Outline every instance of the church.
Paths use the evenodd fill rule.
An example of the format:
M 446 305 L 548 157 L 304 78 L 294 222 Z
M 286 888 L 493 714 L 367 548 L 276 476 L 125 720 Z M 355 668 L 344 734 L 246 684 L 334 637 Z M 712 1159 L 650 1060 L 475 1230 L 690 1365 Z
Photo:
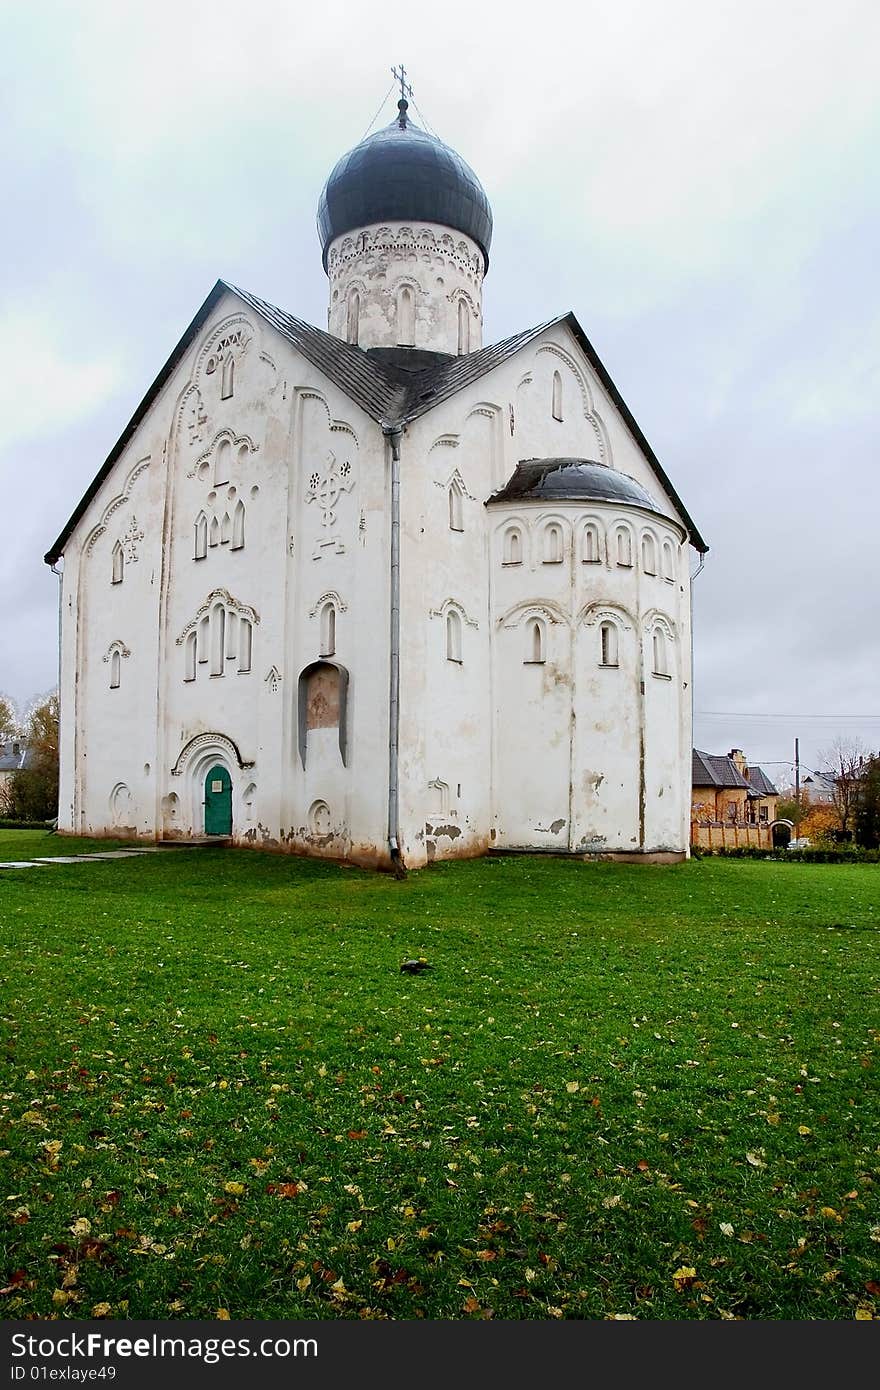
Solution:
M 212 288 L 45 558 L 61 572 L 61 756 L 59 830 L 165 841 L 219 840 L 400 870 L 500 850 L 668 859 L 688 854 L 691 756 L 691 554 L 708 548 L 588 338 L 572 312 L 484 347 L 482 292 L 491 250 L 492 212 L 480 180 L 457 153 L 412 121 L 404 87 L 396 119 L 338 160 L 319 199 L 318 231 L 330 298 L 326 331 L 222 280 Z

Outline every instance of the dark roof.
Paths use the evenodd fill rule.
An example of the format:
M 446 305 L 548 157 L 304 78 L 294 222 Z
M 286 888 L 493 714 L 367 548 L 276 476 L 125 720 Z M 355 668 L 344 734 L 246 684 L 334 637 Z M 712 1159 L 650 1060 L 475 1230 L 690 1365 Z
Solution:
M 338 161 L 329 176 L 319 199 L 317 222 L 325 270 L 330 242 L 345 232 L 387 221 L 424 221 L 438 224 L 466 234 L 479 246 L 487 269 L 492 235 L 492 212 L 483 186 L 465 161 L 452 149 L 408 120 L 404 101 L 400 118 L 361 142 Z
M 574 458 L 533 459 L 520 462 L 506 485 L 488 499 L 488 504 L 518 500 L 572 500 L 587 499 L 636 505 L 656 513 L 658 509 L 654 499 L 636 480 L 600 462 Z
M 498 367 L 549 328 L 565 324 L 589 360 L 665 492 L 675 506 L 688 531 L 690 543 L 703 553 L 707 546 L 573 313 L 560 316 L 469 354 L 446 358 L 425 367 L 423 354 L 412 359 L 414 371 L 400 355 L 405 350 L 397 349 L 393 357 L 383 357 L 346 343 L 332 335 L 225 281 L 218 280 L 180 339 L 44 560 L 53 565 L 62 553 L 70 535 L 146 415 L 155 398 L 198 335 L 217 303 L 227 293 L 232 293 L 258 313 L 387 432 L 400 429 Z
M 725 755 L 711 755 L 694 749 L 692 759 L 692 783 L 693 787 L 708 786 L 719 788 L 749 788 L 749 783 L 740 773 L 731 759 Z
M 0 742 L 0 772 L 14 771 L 30 766 L 32 761 L 30 749 L 23 739 L 18 738 L 14 739 L 10 738 Z
M 751 788 L 751 795 L 755 797 L 766 797 L 779 795 L 778 791 L 761 768 L 749 766 L 747 770 L 747 778 Z

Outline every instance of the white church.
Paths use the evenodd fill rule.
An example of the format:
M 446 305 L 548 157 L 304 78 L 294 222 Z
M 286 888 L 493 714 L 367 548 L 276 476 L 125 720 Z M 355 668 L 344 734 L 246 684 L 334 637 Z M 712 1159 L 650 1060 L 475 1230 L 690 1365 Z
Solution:
M 691 744 L 691 554 L 707 547 L 590 342 L 571 313 L 484 348 L 482 290 L 489 263 L 493 216 L 481 184 L 461 156 L 412 122 L 404 95 L 395 121 L 339 159 L 319 199 L 318 226 L 330 296 L 326 332 L 222 280 L 209 293 L 45 559 L 62 570 L 60 830 L 77 834 L 134 836 L 147 841 L 220 839 L 388 868 L 510 849 L 637 858 L 685 856 L 689 844 Z

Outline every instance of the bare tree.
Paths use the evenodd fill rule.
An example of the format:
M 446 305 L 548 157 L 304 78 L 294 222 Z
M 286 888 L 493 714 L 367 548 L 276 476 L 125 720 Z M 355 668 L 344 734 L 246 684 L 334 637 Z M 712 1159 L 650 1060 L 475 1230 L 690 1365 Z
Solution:
M 820 752 L 820 758 L 826 773 L 833 785 L 832 804 L 838 822 L 837 829 L 842 837 L 851 838 L 861 782 L 869 756 L 867 749 L 860 739 L 838 736 L 830 746 Z
M 18 718 L 15 704 L 10 697 L 0 693 L 0 742 L 13 737 L 18 733 Z

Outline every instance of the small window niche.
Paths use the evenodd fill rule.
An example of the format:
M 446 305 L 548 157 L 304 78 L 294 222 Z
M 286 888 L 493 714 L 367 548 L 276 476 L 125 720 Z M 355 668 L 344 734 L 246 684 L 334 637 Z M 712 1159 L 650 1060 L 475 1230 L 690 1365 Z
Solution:
M 507 565 L 521 565 L 523 560 L 523 538 L 519 527 L 510 527 L 505 531 L 503 543 L 503 557 L 502 564 Z
M 121 652 L 117 649 L 111 653 L 110 662 L 110 689 L 119 689 L 121 682 Z
M 235 508 L 233 517 L 231 550 L 239 550 L 244 548 L 245 540 L 245 507 L 243 501 L 239 499 Z
M 464 355 L 470 352 L 470 314 L 466 299 L 459 297 L 457 307 L 458 355 Z
M 588 522 L 584 528 L 583 537 L 583 563 L 590 564 L 601 564 L 601 554 L 599 532 L 596 522 Z
M 633 567 L 633 542 L 631 532 L 625 527 L 620 527 L 616 534 L 616 562 L 619 567 Z
M 546 631 L 544 622 L 539 619 L 533 619 L 527 625 L 527 653 L 523 664 L 544 664 L 546 659 L 545 655 L 546 647 Z
M 197 634 L 195 630 L 187 635 L 184 652 L 185 658 L 185 666 L 184 681 L 189 682 L 195 680 L 197 671 Z
M 611 621 L 601 623 L 600 630 L 600 664 L 604 667 L 618 667 L 619 661 L 618 632 L 617 625 Z
M 464 531 L 463 518 L 463 502 L 462 491 L 456 478 L 450 485 L 448 491 L 448 515 L 449 529 L 460 532 Z
M 544 532 L 544 549 L 543 564 L 561 564 L 563 560 L 563 538 L 561 526 L 555 522 L 547 525 Z
M 551 403 L 552 413 L 552 418 L 557 421 L 562 422 L 563 418 L 563 399 L 562 380 L 561 375 L 558 371 L 554 371 L 552 382 L 552 399 Z
M 336 608 L 331 600 L 323 605 L 320 615 L 320 656 L 325 657 L 334 655 L 336 648 Z
M 358 291 L 354 290 L 349 293 L 347 304 L 347 316 L 346 333 L 348 344 L 358 345 L 360 310 L 360 295 Z
M 448 661 L 458 664 L 462 664 L 462 627 L 460 615 L 455 610 L 449 610 L 446 616 L 446 657 Z
M 403 285 L 398 292 L 397 310 L 398 314 L 398 345 L 403 346 L 413 346 L 415 335 L 415 302 L 413 289 L 407 285 Z
M 208 664 L 210 657 L 210 619 L 207 614 L 199 621 L 198 636 L 198 664 Z
M 213 609 L 211 615 L 211 642 L 210 675 L 215 676 L 222 676 L 224 672 L 226 617 L 225 608 L 218 603 Z
M 201 512 L 196 519 L 194 526 L 194 560 L 200 560 L 206 558 L 208 539 L 208 526 L 207 519 L 203 511 Z
M 657 575 L 657 548 L 654 536 L 649 532 L 644 532 L 641 539 L 642 566 L 643 572 L 648 575 Z
M 253 636 L 253 627 L 251 621 L 242 616 L 239 620 L 238 643 L 238 672 L 244 674 L 251 672 Z
M 221 399 L 228 399 L 233 397 L 234 391 L 235 362 L 231 352 L 227 352 L 227 355 L 223 358 L 221 373 Z
M 221 539 L 221 533 L 219 519 L 215 516 L 213 516 L 210 523 L 209 532 L 209 544 L 212 548 L 219 546 Z
M 124 575 L 124 554 L 122 544 L 118 541 L 113 545 L 112 556 L 112 569 L 111 578 L 113 584 L 122 584 Z
M 673 583 L 675 576 L 675 564 L 673 547 L 671 541 L 667 539 L 663 542 L 662 551 L 662 572 L 663 578 L 666 582 Z
M 669 678 L 670 674 L 669 665 L 668 639 L 663 629 L 658 626 L 653 629 L 652 642 L 652 672 L 655 676 Z

